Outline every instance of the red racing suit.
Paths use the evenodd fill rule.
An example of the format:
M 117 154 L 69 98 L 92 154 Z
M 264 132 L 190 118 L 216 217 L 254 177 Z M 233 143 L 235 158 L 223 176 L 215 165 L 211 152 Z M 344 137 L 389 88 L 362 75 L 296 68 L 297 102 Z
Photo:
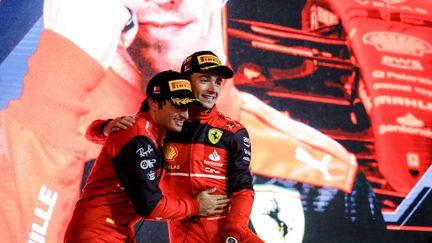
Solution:
M 184 220 L 199 213 L 199 203 L 192 198 L 171 199 L 163 195 L 158 185 L 162 175 L 164 165 L 161 150 L 161 142 L 164 136 L 147 113 L 139 113 L 133 126 L 127 129 L 108 136 L 91 172 L 81 198 L 77 203 L 71 220 L 66 231 L 65 242 L 94 242 L 99 240 L 106 242 L 126 242 L 133 241 L 131 232 L 133 224 L 141 217 L 170 220 Z
M 205 217 L 196 217 L 182 221 L 168 222 L 170 242 L 224 242 L 227 236 L 233 236 L 241 242 L 263 242 L 248 229 L 248 222 L 254 198 L 254 194 L 250 169 L 251 147 L 249 136 L 247 131 L 240 123 L 229 118 L 218 112 L 215 106 L 210 112 L 206 113 L 199 108 L 190 110 L 190 121 L 184 125 L 181 134 L 175 133 L 168 133 L 165 140 L 164 153 L 166 174 L 160 185 L 165 194 L 170 197 L 180 199 L 192 199 L 199 192 L 213 187 L 217 188 L 217 193 L 230 195 L 231 203 L 230 209 L 226 212 L 219 215 L 213 215 Z

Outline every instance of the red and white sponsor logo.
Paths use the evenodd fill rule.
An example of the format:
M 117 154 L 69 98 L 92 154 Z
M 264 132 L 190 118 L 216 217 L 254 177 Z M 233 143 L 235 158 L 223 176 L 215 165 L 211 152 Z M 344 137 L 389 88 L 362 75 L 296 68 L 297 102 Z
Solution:
M 215 169 L 209 167 L 205 167 L 205 172 L 213 174 L 221 174 L 221 172 Z
M 221 158 L 219 154 L 218 154 L 216 150 L 215 150 L 210 154 L 208 156 L 209 160 L 204 159 L 203 163 L 212 166 L 223 167 L 223 163 L 219 162 Z
M 414 91 L 418 94 L 432 98 L 432 90 L 430 90 L 418 87 L 414 87 Z
M 396 106 L 410 108 L 417 109 L 419 110 L 432 112 L 432 102 L 427 101 L 420 99 L 413 98 L 407 97 L 395 96 L 385 95 L 381 95 L 374 98 L 374 103 L 375 107 L 383 106 L 387 105 L 388 106 Z
M 220 160 L 220 156 L 215 149 L 208 157 L 210 160 L 214 161 L 218 161 Z
M 403 3 L 407 1 L 405 0 L 381 0 L 381 1 L 386 3 L 390 5 Z
M 45 242 L 45 237 L 47 233 L 50 219 L 51 219 L 58 196 L 58 193 L 49 189 L 44 185 L 42 185 L 39 192 L 38 199 L 41 204 L 43 208 L 36 207 L 34 210 L 34 214 L 36 218 L 32 224 L 28 242 L 32 243 L 35 242 Z
M 310 17 L 311 21 L 310 22 L 311 27 L 310 25 L 311 30 L 315 30 L 319 28 L 321 23 L 322 24 L 326 26 L 336 25 L 339 21 L 337 15 L 336 15 L 330 11 L 320 6 L 314 5 L 309 9 L 311 10 Z
M 426 41 L 420 38 L 411 35 L 395 32 L 375 31 L 366 33 L 363 37 L 363 42 L 370 45 L 374 46 L 378 51 L 394 53 L 414 56 L 421 57 L 426 53 L 432 53 L 432 46 Z
M 412 114 L 411 113 L 407 113 L 405 116 L 401 116 L 396 119 L 396 122 L 400 124 L 401 125 L 403 125 L 415 127 L 424 127 L 424 122 L 421 120 L 417 118 Z
M 420 14 L 424 14 L 425 16 L 429 12 L 425 9 L 405 4 L 408 1 L 404 0 L 356 0 L 356 3 L 363 5 L 368 6 L 379 8 L 383 8 L 391 10 L 396 10 Z
M 179 170 L 181 168 L 180 165 L 170 164 L 166 165 L 165 164 L 165 169 L 170 170 Z
M 381 59 L 381 63 L 384 65 L 396 68 L 403 69 L 414 70 L 418 70 L 423 71 L 423 67 L 420 61 L 413 59 L 384 55 L 383 55 Z
M 372 77 L 376 79 L 387 79 L 399 81 L 411 82 L 419 84 L 432 86 L 432 79 L 428 77 L 416 76 L 409 74 L 405 73 L 401 73 L 393 71 L 386 71 L 377 69 L 372 71 Z
M 410 92 L 412 91 L 412 87 L 408 85 L 403 85 L 388 83 L 380 83 L 378 82 L 373 84 L 373 89 L 376 90 L 384 89 L 387 90 L 394 90 L 399 91 Z
M 425 127 L 425 122 L 417 118 L 411 113 L 407 113 L 406 115 L 402 116 L 396 118 L 396 124 L 381 124 L 379 127 L 379 135 L 383 135 L 389 133 L 401 133 L 406 134 L 428 138 L 432 138 L 432 131 L 429 127 Z

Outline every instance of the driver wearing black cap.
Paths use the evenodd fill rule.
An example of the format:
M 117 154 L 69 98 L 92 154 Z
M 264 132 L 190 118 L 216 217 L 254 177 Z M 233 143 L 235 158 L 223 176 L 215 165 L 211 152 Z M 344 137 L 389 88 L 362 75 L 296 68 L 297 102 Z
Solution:
M 251 148 L 250 139 L 247 131 L 242 124 L 225 116 L 218 111 L 215 104 L 219 96 L 223 79 L 233 78 L 233 72 L 228 66 L 222 65 L 218 57 L 212 51 L 198 51 L 187 57 L 182 63 L 181 70 L 191 81 L 193 95 L 201 102 L 193 105 L 190 110 L 190 116 L 180 134 L 168 133 L 165 140 L 164 151 L 166 166 L 166 175 L 160 185 L 165 194 L 177 199 L 186 198 L 192 198 L 200 191 L 214 187 L 218 188 L 215 193 L 222 195 L 228 195 L 231 201 L 230 208 L 221 214 L 202 217 L 193 217 L 184 221 L 174 221 L 168 222 L 170 242 L 203 242 L 214 243 L 227 242 L 231 243 L 240 242 L 264 242 L 248 228 L 248 223 L 254 198 L 251 172 L 249 167 L 251 159 Z M 174 189 L 174 185 L 182 184 L 182 186 Z
M 135 118 L 135 123 L 129 128 L 108 136 L 89 176 L 81 198 L 76 204 L 74 212 L 65 234 L 65 242 L 128 242 L 133 240 L 132 225 L 141 217 L 170 220 L 185 220 L 195 215 L 205 216 L 222 212 L 221 208 L 226 207 L 229 201 L 224 195 L 209 195 L 215 189 L 210 189 L 197 194 L 197 197 L 176 199 L 170 198 L 163 195 L 158 185 L 163 173 L 164 166 L 161 149 L 163 139 L 168 131 L 176 132 L 181 130 L 184 123 L 188 117 L 188 108 L 195 100 L 192 93 L 190 82 L 180 73 L 172 71 L 165 71 L 154 76 L 149 82 L 146 93 L 147 97 L 142 103 L 140 111 Z
M 217 188 L 215 193 L 221 195 L 227 195 L 231 201 L 230 208 L 220 214 L 201 217 L 194 217 L 184 220 L 168 221 L 168 227 L 170 242 L 205 242 L 209 243 L 224 242 L 264 242 L 247 227 L 254 199 L 254 194 L 250 169 L 251 153 L 250 139 L 247 131 L 242 124 L 219 113 L 215 104 L 219 96 L 223 79 L 233 78 L 233 71 L 228 66 L 222 65 L 220 60 L 212 51 L 198 51 L 184 59 L 180 71 L 191 81 L 192 93 L 199 102 L 194 102 L 189 111 L 189 119 L 185 123 L 180 133 L 168 133 L 164 141 L 165 177 L 159 184 L 165 195 L 178 199 L 193 199 L 198 192 L 212 188 Z M 113 120 L 96 120 L 87 130 L 87 138 L 94 142 L 103 143 L 104 135 L 113 130 L 116 131 L 133 123 L 129 116 L 124 118 L 119 117 Z

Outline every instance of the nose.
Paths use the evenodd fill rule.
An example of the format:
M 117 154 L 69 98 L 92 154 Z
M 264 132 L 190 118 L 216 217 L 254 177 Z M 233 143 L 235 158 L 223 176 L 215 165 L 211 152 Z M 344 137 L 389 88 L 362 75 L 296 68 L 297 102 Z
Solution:
M 187 120 L 189 116 L 188 108 L 183 109 L 180 113 L 180 116 L 185 119 Z
M 215 82 L 209 82 L 208 91 L 212 92 L 212 93 L 216 92 L 217 89 L 216 88 L 217 86 Z

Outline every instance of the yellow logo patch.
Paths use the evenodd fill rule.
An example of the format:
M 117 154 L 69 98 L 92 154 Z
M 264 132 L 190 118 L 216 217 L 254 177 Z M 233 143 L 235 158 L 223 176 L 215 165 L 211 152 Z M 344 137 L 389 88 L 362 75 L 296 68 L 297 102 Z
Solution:
M 220 130 L 215 128 L 211 128 L 208 133 L 208 137 L 209 141 L 213 144 L 215 144 L 219 142 L 222 136 L 223 132 Z
M 218 57 L 217 57 L 213 55 L 205 54 L 207 55 L 201 55 L 197 57 L 199 65 L 207 63 L 215 63 L 219 65 L 221 65 L 221 62 Z
M 177 149 L 175 146 L 171 145 L 167 145 L 164 149 L 164 156 L 165 160 L 170 161 L 177 157 L 178 154 Z
M 111 218 L 110 217 L 106 217 L 106 220 L 104 220 L 108 223 L 115 225 L 115 221 Z
M 187 97 L 185 98 L 171 98 L 172 102 L 176 105 L 187 105 L 195 101 L 198 101 L 198 99 L 192 99 Z
M 178 79 L 176 80 L 172 80 L 168 82 L 169 84 L 170 91 L 184 90 L 188 90 L 191 91 L 191 85 L 189 81 L 184 79 Z

